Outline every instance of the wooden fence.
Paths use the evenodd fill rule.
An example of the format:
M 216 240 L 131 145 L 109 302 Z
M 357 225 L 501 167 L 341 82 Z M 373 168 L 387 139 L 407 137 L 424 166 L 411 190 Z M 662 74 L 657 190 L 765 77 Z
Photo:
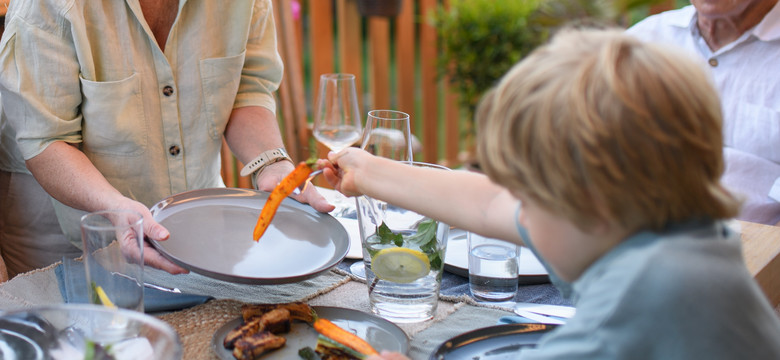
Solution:
M 282 6 L 282 21 L 286 24 L 292 20 L 298 47 L 295 53 L 304 54 L 308 51 L 309 66 L 302 67 L 299 60 L 288 61 L 292 72 L 300 72 L 294 78 L 310 79 L 306 83 L 311 91 L 297 94 L 294 98 L 306 101 L 297 103 L 294 110 L 310 108 L 317 91 L 317 80 L 321 74 L 335 72 L 356 74 L 362 115 L 371 109 L 393 109 L 403 111 L 410 114 L 413 132 L 423 143 L 422 153 L 417 155 L 422 161 L 433 162 L 446 161 L 452 163 L 456 162 L 459 149 L 458 123 L 454 98 L 448 94 L 446 85 L 438 79 L 436 66 L 437 50 L 435 30 L 428 23 L 426 14 L 438 5 L 437 0 L 404 0 L 399 14 L 396 18 L 378 17 L 361 17 L 355 0 L 308 0 L 300 17 L 296 19 L 285 15 L 291 4 L 289 0 L 275 1 Z M 445 122 L 442 128 L 448 132 L 443 152 L 439 150 L 440 118 Z M 303 158 L 309 155 L 305 147 L 301 149 Z M 299 118 L 310 118 L 307 114 L 295 114 Z M 305 140 L 305 136 L 299 135 L 299 140 Z M 304 126 L 303 120 L 299 120 L 299 125 Z
M 443 163 L 452 166 L 458 164 L 458 154 L 461 150 L 458 108 L 454 95 L 450 94 L 444 81 L 438 78 L 436 65 L 437 47 L 435 30 L 428 22 L 427 13 L 439 4 L 439 0 L 404 0 L 400 14 L 395 17 L 364 17 L 359 14 L 356 0 L 298 0 L 273 0 L 280 51 L 285 63 L 285 77 L 278 92 L 279 116 L 286 146 L 294 160 L 306 159 L 314 152 L 324 156 L 325 149 L 315 143 L 311 135 L 311 108 L 316 97 L 317 82 L 321 74 L 336 72 L 351 73 L 356 75 L 361 112 L 364 116 L 371 109 L 394 109 L 410 113 L 413 134 L 421 141 L 422 149 L 415 157 L 423 161 Z M 248 179 L 237 176 L 237 170 L 243 165 L 236 162 L 225 147 L 223 154 L 223 176 L 228 186 L 249 187 Z
M 355 74 L 358 82 L 359 101 L 363 116 L 371 109 L 394 109 L 410 113 L 413 134 L 421 141 L 422 149 L 415 155 L 415 159 L 457 167 L 460 163 L 459 154 L 465 150 L 461 134 L 461 118 L 454 94 L 449 91 L 446 81 L 439 78 L 436 64 L 438 55 L 437 35 L 429 20 L 429 12 L 441 4 L 446 4 L 446 0 L 403 0 L 401 12 L 396 18 L 360 16 L 356 0 L 273 0 L 280 52 L 285 63 L 285 76 L 278 93 L 278 115 L 286 146 L 295 161 L 306 159 L 314 152 L 323 157 L 326 149 L 316 144 L 311 135 L 311 110 L 316 94 L 319 75 L 326 73 L 338 72 Z M 237 172 L 243 165 L 236 162 L 225 145 L 223 153 L 223 177 L 228 186 L 250 187 L 248 179 L 238 176 Z M 674 7 L 674 1 L 670 0 L 650 10 L 656 12 Z M 519 0 L 495 0 L 500 1 L 523 1 Z

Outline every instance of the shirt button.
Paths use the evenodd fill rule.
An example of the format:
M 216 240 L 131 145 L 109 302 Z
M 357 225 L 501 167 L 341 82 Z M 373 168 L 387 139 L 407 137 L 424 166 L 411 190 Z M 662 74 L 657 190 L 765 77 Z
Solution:
M 163 89 L 163 94 L 166 96 L 170 96 L 174 93 L 174 89 L 170 86 L 165 86 Z
M 718 60 L 716 58 L 712 58 L 707 62 L 713 67 L 717 67 L 718 65 Z
M 169 148 L 169 152 L 171 155 L 172 156 L 177 156 L 180 152 L 181 151 L 178 145 L 171 145 Z

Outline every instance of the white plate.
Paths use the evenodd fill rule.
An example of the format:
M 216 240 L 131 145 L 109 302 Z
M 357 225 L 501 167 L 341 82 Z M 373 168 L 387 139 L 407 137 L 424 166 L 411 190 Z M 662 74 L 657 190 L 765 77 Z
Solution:
M 458 335 L 442 343 L 430 355 L 429 360 L 466 359 L 495 360 L 508 360 L 517 358 L 519 350 L 523 348 L 534 348 L 541 337 L 556 327 L 555 325 L 535 324 L 505 324 L 482 328 Z
M 393 323 L 377 316 L 356 310 L 336 307 L 314 306 L 314 309 L 319 317 L 327 318 L 337 325 L 357 335 L 365 340 L 380 352 L 384 350 L 398 352 L 405 354 L 409 349 L 409 339 L 402 329 Z M 294 322 L 289 333 L 279 335 L 287 339 L 284 347 L 267 353 L 259 358 L 263 359 L 299 359 L 298 350 L 307 346 L 314 349 L 316 346 L 318 334 L 308 323 Z M 223 341 L 228 332 L 236 327 L 243 321 L 240 317 L 228 322 L 215 332 L 211 345 L 218 358 L 225 360 L 234 360 L 231 350 L 224 348 Z
M 269 193 L 254 190 L 230 188 L 215 188 L 196 190 L 174 195 L 161 201 L 151 208 L 152 216 L 170 231 L 171 235 L 167 241 L 152 241 L 152 245 L 170 260 L 194 272 L 214 278 L 232 282 L 254 284 L 277 284 L 297 282 L 316 276 L 338 265 L 347 254 L 349 247 L 348 235 L 342 224 L 330 215 L 318 212 L 309 206 L 288 198 L 284 199 L 268 229 L 258 242 L 253 241 L 252 234 L 256 221 Z
M 468 277 L 468 249 L 467 232 L 460 229 L 451 229 L 450 234 L 448 238 L 444 270 L 464 277 Z M 531 250 L 525 247 L 521 247 L 518 274 L 518 282 L 525 285 L 546 283 L 550 281 L 546 270 L 536 257 Z
M 349 218 L 338 216 L 334 216 L 344 227 L 348 234 L 349 234 L 350 244 L 349 252 L 347 253 L 346 258 L 351 259 L 363 259 L 361 240 L 360 237 L 358 220 L 355 218 Z M 318 192 L 332 204 L 338 193 L 338 192 L 332 189 L 317 187 Z M 347 198 L 346 203 L 348 203 L 352 210 L 354 210 L 356 206 L 355 202 L 355 198 Z M 353 211 L 346 211 L 346 213 L 357 213 Z

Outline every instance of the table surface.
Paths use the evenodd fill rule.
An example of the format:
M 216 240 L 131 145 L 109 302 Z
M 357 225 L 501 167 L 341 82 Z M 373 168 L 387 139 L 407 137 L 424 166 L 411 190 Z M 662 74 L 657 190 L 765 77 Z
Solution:
M 146 278 L 148 282 L 180 288 L 183 292 L 215 296 L 215 300 L 181 311 L 155 315 L 172 325 L 179 334 L 184 348 L 184 359 L 218 359 L 211 348 L 213 333 L 225 323 L 240 316 L 240 306 L 244 303 L 271 303 L 304 301 L 312 305 L 334 306 L 370 312 L 365 283 L 351 276 L 346 270 L 351 260 L 346 260 L 342 264 L 321 276 L 294 284 L 261 286 L 226 283 L 194 274 L 175 276 L 152 269 L 147 269 Z M 480 304 L 466 295 L 447 295 L 440 299 L 435 319 L 419 323 L 399 325 L 410 338 L 410 355 L 412 359 L 425 359 L 441 344 L 452 337 L 467 331 L 496 324 L 500 317 L 510 315 L 513 303 Z M 780 251 L 780 228 L 750 223 L 740 222 L 745 259 L 748 268 L 771 299 L 774 306 L 778 305 L 780 262 L 778 255 Z M 60 264 L 54 265 L 20 275 L 0 285 L 0 309 L 23 308 L 63 303 L 54 269 Z M 515 300 L 543 303 L 556 303 L 562 299 L 549 293 L 554 290 L 550 284 L 521 286 Z
M 766 295 L 772 305 L 777 308 L 780 304 L 780 227 L 740 221 L 743 256 L 745 260 L 746 266 Z

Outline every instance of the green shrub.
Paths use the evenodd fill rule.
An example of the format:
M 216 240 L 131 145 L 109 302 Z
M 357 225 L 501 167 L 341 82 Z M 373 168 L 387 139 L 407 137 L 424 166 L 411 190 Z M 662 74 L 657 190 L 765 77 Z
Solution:
M 458 94 L 459 104 L 471 116 L 483 92 L 488 89 L 519 60 L 546 39 L 546 29 L 529 22 L 530 16 L 538 7 L 542 0 L 517 1 L 475 0 L 450 0 L 448 9 L 438 7 L 432 18 L 439 37 L 442 52 L 439 58 L 440 75 L 448 75 L 451 84 Z
M 439 74 L 448 76 L 451 85 L 457 94 L 460 107 L 468 118 L 467 141 L 471 141 L 473 133 L 473 114 L 483 93 L 489 89 L 515 64 L 539 45 L 545 42 L 556 29 L 566 25 L 609 26 L 622 26 L 631 11 L 665 0 L 450 0 L 447 8 L 440 6 L 432 13 L 430 19 L 439 37 L 441 52 L 438 61 Z

